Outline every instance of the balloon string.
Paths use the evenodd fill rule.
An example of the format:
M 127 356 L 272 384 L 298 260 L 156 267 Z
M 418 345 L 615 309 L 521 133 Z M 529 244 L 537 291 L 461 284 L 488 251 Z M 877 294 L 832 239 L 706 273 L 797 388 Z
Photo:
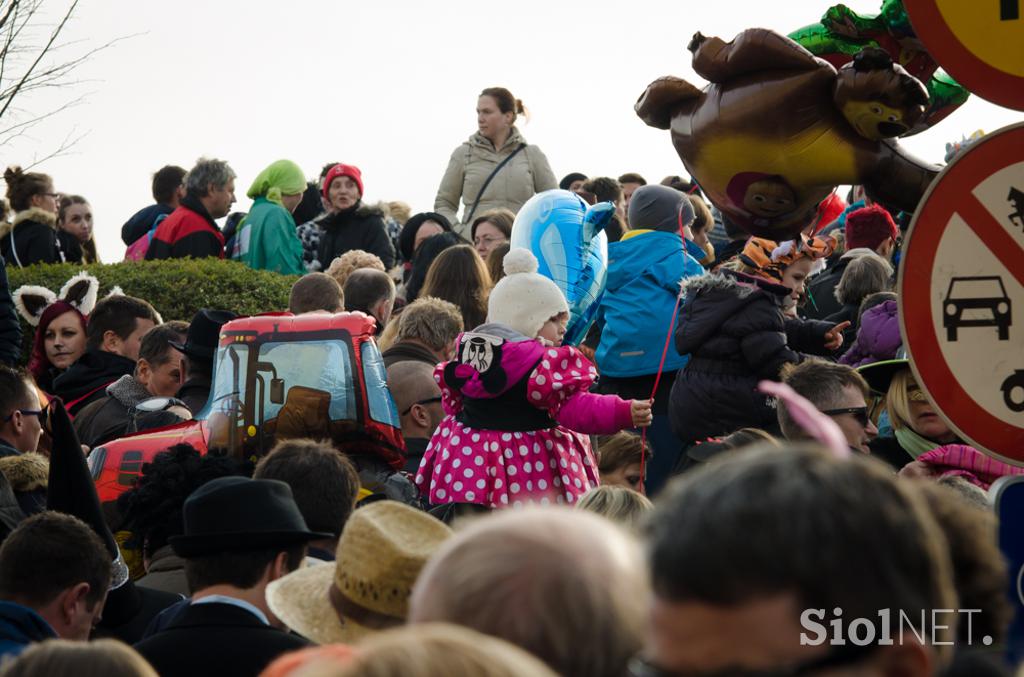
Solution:
M 667 332 L 659 365 L 655 378 L 651 394 L 649 398 L 652 406 L 652 419 L 654 401 L 664 369 L 667 358 L 667 354 L 678 315 L 682 298 L 681 290 L 677 296 Z M 647 433 L 647 427 L 641 429 L 641 435 L 642 449 L 640 465 L 641 488 L 646 488 L 646 481 Z M 685 249 L 685 229 L 682 219 L 682 203 L 677 213 L 677 220 L 679 233 L 683 243 L 683 251 L 684 263 L 686 254 Z

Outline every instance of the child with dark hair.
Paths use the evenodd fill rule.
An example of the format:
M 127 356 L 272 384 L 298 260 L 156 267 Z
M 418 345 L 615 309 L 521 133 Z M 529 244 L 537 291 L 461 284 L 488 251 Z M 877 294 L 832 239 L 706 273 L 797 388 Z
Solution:
M 141 586 L 188 596 L 190 592 L 185 576 L 183 560 L 173 554 L 168 543 L 169 537 L 184 534 L 182 510 L 186 498 L 199 487 L 213 479 L 233 475 L 250 476 L 253 469 L 251 463 L 224 456 L 202 455 L 190 444 L 178 444 L 155 456 L 153 461 L 143 466 L 141 475 L 134 488 L 118 497 L 117 506 L 123 518 L 121 529 L 132 533 L 125 545 L 142 551 L 147 574 L 136 582 Z

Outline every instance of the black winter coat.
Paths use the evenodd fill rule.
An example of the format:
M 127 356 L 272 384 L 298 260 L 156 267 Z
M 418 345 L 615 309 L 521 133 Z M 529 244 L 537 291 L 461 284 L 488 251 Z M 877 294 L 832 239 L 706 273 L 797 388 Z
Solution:
M 99 350 L 89 350 L 77 361 L 55 379 L 53 385 L 54 395 L 61 397 L 70 414 L 74 416 L 87 405 L 106 396 L 106 387 L 123 376 L 134 372 L 135 362 L 125 357 L 112 353 Z
M 32 208 L 15 215 L 13 228 L 5 227 L 0 238 L 0 253 L 8 264 L 18 267 L 23 267 L 38 263 L 82 263 L 82 247 L 74 236 L 54 226 L 56 216 L 37 208 Z
M 840 258 L 822 273 L 812 278 L 807 284 L 807 302 L 800 312 L 805 318 L 820 320 L 825 318 L 842 309 L 842 305 L 835 296 L 835 289 L 840 281 L 846 268 L 853 259 L 849 258 Z
M 326 271 L 334 259 L 347 251 L 360 249 L 379 256 L 388 270 L 395 263 L 395 252 L 391 241 L 387 234 L 383 213 L 379 210 L 358 203 L 356 207 L 340 212 L 328 213 L 315 221 L 321 230 L 317 259 L 321 262 L 321 270 Z
M 765 379 L 777 380 L 784 364 L 802 362 L 801 352 L 824 353 L 824 335 L 832 326 L 823 322 L 787 320 L 782 313 L 782 300 L 791 293 L 788 288 L 749 276 L 725 270 L 719 273 L 701 276 L 684 283 L 685 301 L 682 306 L 675 338 L 678 353 L 692 356 L 685 368 L 679 372 L 672 389 L 669 412 L 673 432 L 686 444 L 728 434 L 742 427 L 757 427 L 772 431 L 778 428 L 773 399 L 756 391 L 758 382 Z
M 162 630 L 135 645 L 135 649 L 151 664 L 162 677 L 189 677 L 231 675 L 242 677 L 259 675 L 268 664 L 282 654 L 311 646 L 307 640 L 266 625 L 249 611 L 229 604 L 213 602 L 205 604 L 187 606 Z

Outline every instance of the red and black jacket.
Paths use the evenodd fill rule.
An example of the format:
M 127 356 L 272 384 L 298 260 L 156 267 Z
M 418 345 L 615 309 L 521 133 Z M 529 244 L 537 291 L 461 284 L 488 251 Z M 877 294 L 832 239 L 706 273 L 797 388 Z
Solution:
M 146 254 L 146 260 L 182 258 L 187 257 L 199 258 L 212 257 L 224 258 L 224 238 L 218 227 L 200 201 L 188 194 L 181 203 L 157 228 Z

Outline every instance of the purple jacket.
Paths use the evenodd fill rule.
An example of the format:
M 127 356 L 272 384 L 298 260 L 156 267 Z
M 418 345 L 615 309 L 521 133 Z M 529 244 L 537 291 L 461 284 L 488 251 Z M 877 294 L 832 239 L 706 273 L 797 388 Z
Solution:
M 888 300 L 865 311 L 862 316 L 856 340 L 847 352 L 840 358 L 839 362 L 854 367 L 880 361 L 894 359 L 903 342 L 900 334 L 897 305 L 896 301 Z

